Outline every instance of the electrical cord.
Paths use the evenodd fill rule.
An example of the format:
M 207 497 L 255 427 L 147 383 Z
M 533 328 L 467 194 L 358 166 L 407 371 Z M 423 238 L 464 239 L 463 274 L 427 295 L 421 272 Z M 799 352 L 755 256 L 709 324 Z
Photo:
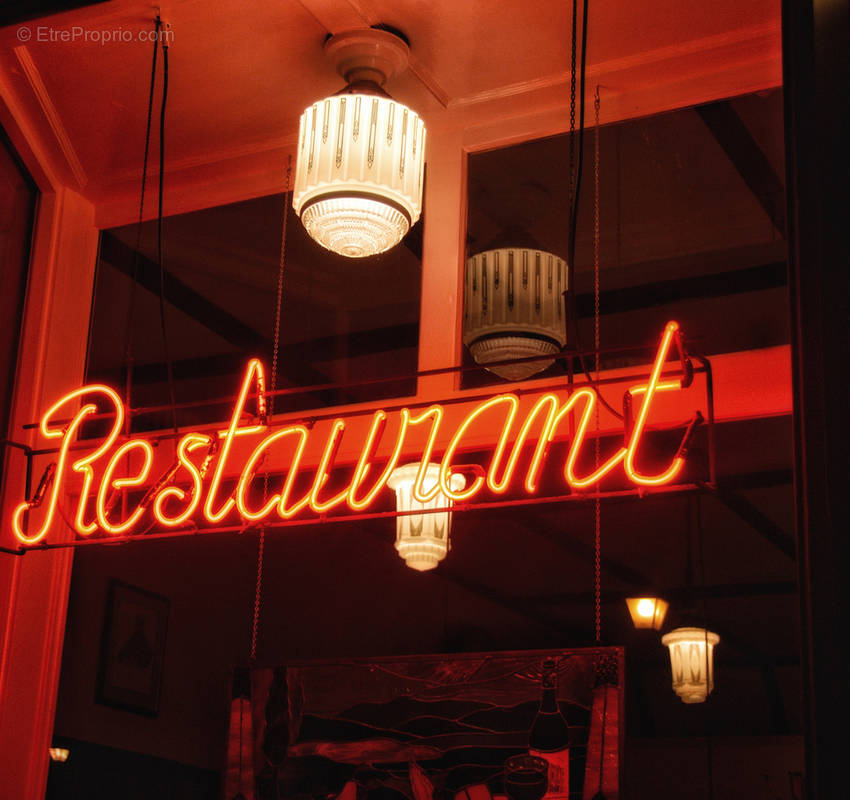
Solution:
M 165 273 L 163 257 L 163 211 L 164 177 L 165 127 L 168 87 L 168 43 L 164 40 L 162 45 L 163 59 L 163 83 L 159 127 L 160 142 L 159 155 L 158 212 L 157 221 L 157 252 L 159 271 L 159 299 L 160 319 L 163 353 L 166 364 L 168 384 L 173 426 L 175 433 L 179 432 L 177 420 L 175 388 L 174 384 L 173 367 L 169 352 L 165 310 Z
M 585 102 L 586 56 L 588 0 L 583 0 L 582 16 L 581 56 L 579 62 L 579 70 L 580 74 L 578 107 L 579 111 L 578 132 L 578 155 L 575 167 L 575 182 L 573 197 L 573 201 L 570 206 L 569 259 L 570 269 L 574 272 L 579 198 L 580 196 L 583 171 L 584 136 Z M 571 91 L 574 91 L 575 72 L 576 23 L 574 19 L 573 32 L 573 45 Z M 571 123 L 574 123 L 574 116 L 571 110 Z M 569 290 L 573 291 L 573 284 L 570 284 Z M 575 325 L 575 315 L 571 316 Z M 574 2 L 574 12 L 576 7 Z
M 133 264 L 133 277 L 130 287 L 125 338 L 124 353 L 125 366 L 127 370 L 125 402 L 128 408 L 132 407 L 131 395 L 132 377 L 132 340 L 136 290 L 138 283 L 143 220 L 150 146 L 159 38 L 159 33 L 161 26 L 161 18 L 157 16 L 155 22 L 155 33 L 150 82 L 143 160 L 143 165 Z M 127 424 L 130 425 L 129 414 Z
M 577 320 L 575 294 L 575 257 L 578 221 L 578 209 L 583 173 L 585 102 L 587 32 L 588 22 L 588 0 L 583 0 L 582 12 L 581 56 L 579 61 L 579 97 L 578 144 L 577 163 L 573 168 L 573 140 L 575 120 L 575 101 L 576 49 L 577 43 L 575 15 L 578 3 L 574 0 L 573 7 L 574 20 L 573 25 L 571 64 L 571 125 L 570 148 L 570 181 L 572 189 L 573 177 L 573 170 L 575 170 L 575 184 L 570 205 L 570 215 L 568 237 L 568 267 L 569 317 L 576 346 L 578 359 L 581 370 L 603 406 L 618 419 L 623 419 L 624 415 L 613 407 L 604 397 L 598 387 L 598 382 L 593 379 L 582 354 L 581 341 Z

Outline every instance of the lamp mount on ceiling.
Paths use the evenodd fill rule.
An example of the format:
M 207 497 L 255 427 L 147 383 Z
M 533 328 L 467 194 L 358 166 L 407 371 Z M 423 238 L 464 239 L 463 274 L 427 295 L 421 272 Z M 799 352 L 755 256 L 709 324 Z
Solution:
M 312 104 L 302 113 L 299 134 L 293 206 L 311 237 L 325 248 L 347 257 L 358 258 L 382 253 L 396 245 L 421 215 L 424 166 L 425 124 L 416 112 L 392 99 L 382 87 L 408 65 L 409 48 L 406 39 L 397 32 L 377 27 L 338 32 L 325 41 L 324 51 L 347 84 L 340 92 Z
M 407 68 L 409 57 L 408 41 L 400 31 L 391 30 L 384 27 L 373 27 L 347 31 L 331 35 L 326 40 L 324 46 L 325 55 L 332 62 L 340 76 L 346 81 L 347 86 L 344 92 L 354 88 L 368 90 L 370 84 L 378 89 L 377 93 L 387 96 L 382 87 L 389 81 Z

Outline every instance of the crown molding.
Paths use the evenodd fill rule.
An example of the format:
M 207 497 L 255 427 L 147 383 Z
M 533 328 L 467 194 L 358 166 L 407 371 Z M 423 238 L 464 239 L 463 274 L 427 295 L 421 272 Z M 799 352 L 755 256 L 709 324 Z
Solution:
M 65 163 L 76 181 L 76 186 L 71 188 L 84 189 L 88 182 L 87 175 L 72 143 L 69 135 L 53 102 L 29 50 L 26 46 L 22 45 L 12 49 L 24 77 L 46 120 L 55 142 L 63 155 Z

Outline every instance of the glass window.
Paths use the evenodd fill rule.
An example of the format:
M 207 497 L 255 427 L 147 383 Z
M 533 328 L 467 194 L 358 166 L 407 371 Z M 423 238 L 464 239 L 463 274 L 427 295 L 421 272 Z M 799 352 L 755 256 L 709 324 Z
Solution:
M 242 371 L 249 357 L 261 357 L 270 377 L 275 337 L 274 325 L 284 206 L 288 213 L 280 331 L 277 387 L 299 390 L 276 400 L 275 411 L 290 411 L 414 394 L 416 386 L 421 255 L 421 219 L 399 246 L 380 256 L 352 260 L 326 251 L 309 238 L 284 195 L 280 194 L 174 216 L 163 220 L 163 283 L 158 266 L 156 221 L 133 225 L 102 231 L 88 358 L 88 381 L 101 381 L 129 390 L 132 407 L 169 406 L 165 344 L 172 365 L 180 426 L 224 418 L 240 383 Z M 170 427 L 171 415 L 167 408 L 135 419 L 136 430 Z M 164 300 L 165 338 L 160 317 L 160 289 Z
M 782 117 L 781 89 L 600 127 L 599 146 L 601 342 L 602 350 L 640 344 L 655 345 L 666 320 L 679 315 L 691 347 L 707 355 L 788 343 L 785 264 Z M 468 256 L 499 248 L 528 248 L 568 258 L 569 224 L 569 135 L 563 135 L 469 156 Z M 594 201 L 595 134 L 591 120 L 586 131 L 576 242 L 574 300 L 577 320 L 566 327 L 567 351 L 593 347 Z M 480 370 L 465 374 L 464 385 L 473 386 L 500 380 Z M 567 363 L 562 358 L 540 375 L 564 373 Z M 466 326 L 480 308 L 466 296 Z M 602 365 L 618 366 L 610 356 L 603 358 Z M 464 364 L 475 366 L 467 347 Z

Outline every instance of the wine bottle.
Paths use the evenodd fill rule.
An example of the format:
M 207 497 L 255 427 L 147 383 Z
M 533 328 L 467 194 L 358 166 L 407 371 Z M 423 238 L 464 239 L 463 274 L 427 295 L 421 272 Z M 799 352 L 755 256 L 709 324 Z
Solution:
M 529 753 L 543 758 L 549 762 L 548 779 L 548 788 L 543 800 L 567 800 L 569 796 L 569 754 L 570 736 L 569 727 L 559 708 L 557 696 L 558 690 L 558 677 L 557 664 L 555 660 L 548 659 L 543 662 L 543 669 L 540 705 L 529 734 Z

